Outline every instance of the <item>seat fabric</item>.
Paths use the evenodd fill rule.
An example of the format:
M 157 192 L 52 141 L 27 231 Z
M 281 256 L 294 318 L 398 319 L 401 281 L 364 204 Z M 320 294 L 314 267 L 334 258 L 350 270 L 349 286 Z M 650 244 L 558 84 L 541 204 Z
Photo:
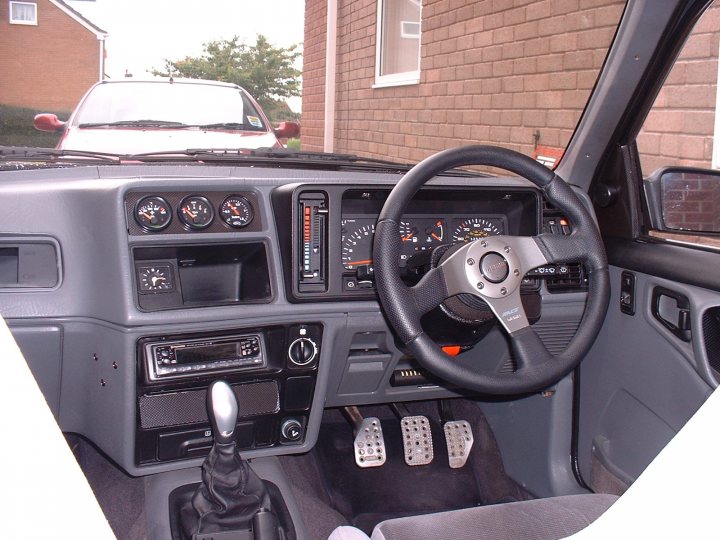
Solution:
M 486 506 L 388 520 L 376 525 L 371 540 L 552 540 L 566 537 L 583 529 L 608 509 L 618 498 L 613 495 L 594 494 L 590 495 L 573 495 Z M 357 537 L 345 536 L 345 538 L 363 538 Z

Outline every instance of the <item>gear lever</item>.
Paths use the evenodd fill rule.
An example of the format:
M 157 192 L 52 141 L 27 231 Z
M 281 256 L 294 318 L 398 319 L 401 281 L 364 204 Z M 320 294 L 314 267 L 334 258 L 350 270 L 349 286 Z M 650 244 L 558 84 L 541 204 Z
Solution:
M 209 388 L 207 394 L 207 409 L 212 428 L 215 444 L 228 444 L 234 441 L 234 431 L 237 423 L 238 411 L 238 404 L 237 399 L 232 389 L 225 381 L 217 380 L 212 383 Z
M 209 540 L 217 537 L 217 533 L 226 533 L 222 538 L 234 539 L 275 540 L 279 539 L 277 518 L 272 512 L 269 494 L 263 482 L 239 454 L 234 436 L 238 418 L 238 401 L 232 388 L 225 381 L 217 380 L 210 385 L 207 392 L 207 410 L 214 438 L 214 444 L 202 467 L 202 480 L 189 504 L 181 508 L 181 519 L 186 538 L 197 540 Z

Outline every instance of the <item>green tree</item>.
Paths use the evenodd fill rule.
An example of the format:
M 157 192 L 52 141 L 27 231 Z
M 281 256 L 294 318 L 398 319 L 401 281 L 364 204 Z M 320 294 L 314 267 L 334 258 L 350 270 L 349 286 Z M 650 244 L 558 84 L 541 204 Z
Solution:
M 158 76 L 168 76 L 221 81 L 238 84 L 247 90 L 260 104 L 273 121 L 290 118 L 275 118 L 275 111 L 282 112 L 284 107 L 278 107 L 278 102 L 293 96 L 299 96 L 301 91 L 301 71 L 294 67 L 294 62 L 301 54 L 296 45 L 285 48 L 273 46 L 265 36 L 258 34 L 254 45 L 243 44 L 238 35 L 229 40 L 218 40 L 203 44 L 203 54 L 198 57 L 188 57 L 178 60 L 165 59 L 163 69 L 152 69 L 151 74 Z

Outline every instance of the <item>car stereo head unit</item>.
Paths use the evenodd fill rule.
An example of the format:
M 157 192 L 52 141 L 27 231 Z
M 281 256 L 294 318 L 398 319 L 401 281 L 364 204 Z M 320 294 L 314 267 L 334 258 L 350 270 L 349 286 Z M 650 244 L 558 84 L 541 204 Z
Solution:
M 207 372 L 237 371 L 247 369 L 266 367 L 265 350 L 262 334 L 245 334 L 211 338 L 148 342 L 144 344 L 144 351 L 148 381 L 155 381 L 194 376 Z

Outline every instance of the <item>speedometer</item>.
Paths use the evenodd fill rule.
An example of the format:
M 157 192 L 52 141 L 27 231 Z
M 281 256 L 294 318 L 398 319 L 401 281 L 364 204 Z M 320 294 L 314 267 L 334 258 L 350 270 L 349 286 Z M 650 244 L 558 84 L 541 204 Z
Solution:
M 499 235 L 503 233 L 496 222 L 483 218 L 470 218 L 461 222 L 454 231 L 453 236 L 453 242 L 457 243 L 461 242 L 466 243 L 482 238 L 494 235 Z

